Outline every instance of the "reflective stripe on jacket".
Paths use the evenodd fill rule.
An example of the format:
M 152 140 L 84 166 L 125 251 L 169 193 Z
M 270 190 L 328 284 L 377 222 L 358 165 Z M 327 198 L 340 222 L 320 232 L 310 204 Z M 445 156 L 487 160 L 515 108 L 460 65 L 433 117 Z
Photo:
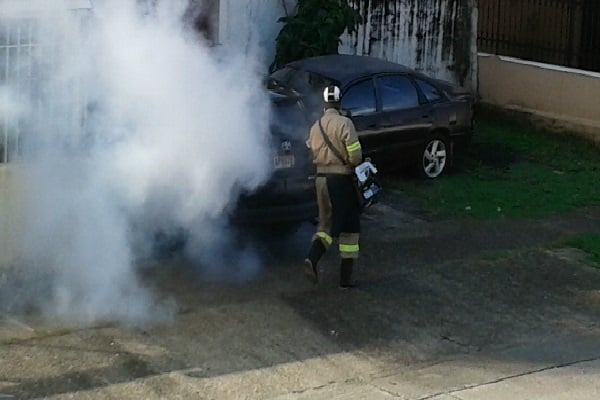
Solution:
M 323 138 L 318 120 L 311 128 L 308 142 L 307 142 L 312 152 L 314 164 L 317 166 L 317 173 L 352 174 L 353 172 L 352 167 L 359 165 L 362 161 L 362 151 L 353 122 L 348 118 L 340 114 L 338 110 L 332 108 L 325 111 L 323 116 L 320 120 L 324 131 L 332 144 L 345 159 L 348 165 L 345 165 L 334 153 L 328 146 Z

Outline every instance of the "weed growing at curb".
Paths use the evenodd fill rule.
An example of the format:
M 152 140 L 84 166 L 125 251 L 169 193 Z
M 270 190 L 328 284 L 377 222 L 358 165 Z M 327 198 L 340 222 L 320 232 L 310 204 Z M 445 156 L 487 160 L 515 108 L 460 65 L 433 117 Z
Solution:
M 586 234 L 582 234 L 558 243 L 554 247 L 558 248 L 562 248 L 569 247 L 578 249 L 589 255 L 589 259 L 594 267 L 600 269 L 600 233 L 588 233 Z

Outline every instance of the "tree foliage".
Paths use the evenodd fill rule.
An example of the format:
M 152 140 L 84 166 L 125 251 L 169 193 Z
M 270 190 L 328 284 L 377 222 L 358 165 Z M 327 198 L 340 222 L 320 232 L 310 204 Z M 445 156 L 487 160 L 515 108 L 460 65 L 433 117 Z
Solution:
M 347 0 L 298 0 L 298 6 L 296 15 L 283 17 L 278 20 L 285 24 L 276 38 L 276 52 L 275 59 L 271 66 L 272 71 L 288 63 L 302 58 L 330 54 L 337 54 L 341 36 L 346 30 L 350 33 L 354 32 L 362 20 L 360 13 L 348 4 Z

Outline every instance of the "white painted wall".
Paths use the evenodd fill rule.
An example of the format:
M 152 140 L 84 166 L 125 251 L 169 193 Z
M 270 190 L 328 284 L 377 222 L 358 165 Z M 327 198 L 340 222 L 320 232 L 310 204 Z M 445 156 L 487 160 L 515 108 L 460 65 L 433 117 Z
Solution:
M 275 39 L 283 25 L 277 22 L 279 18 L 286 16 L 286 9 L 291 15 L 295 12 L 296 0 L 220 0 L 218 42 L 226 48 L 241 49 L 247 54 L 254 53 L 259 55 L 260 60 L 267 66 L 273 61 L 275 50 Z
M 475 91 L 477 83 L 477 13 L 476 0 L 388 0 L 384 6 L 374 6 L 371 0 L 348 0 L 351 5 L 360 10 L 367 22 L 353 35 L 344 35 L 338 52 L 345 54 L 369 55 L 400 63 L 434 77 L 452 82 Z M 295 12 L 296 0 L 220 0 L 219 31 L 219 43 L 227 48 L 242 49 L 246 54 L 260 50 L 260 59 L 266 66 L 272 62 L 275 51 L 275 39 L 283 24 L 276 21 L 285 14 L 285 9 L 291 14 Z
M 21 238 L 24 233 L 24 228 L 26 220 L 23 191 L 23 180 L 18 177 L 18 166 L 16 162 L 0 163 L 0 268 L 15 265 L 18 252 L 18 243 L 22 242 Z M 0 19 L 4 19 L 28 17 L 46 17 L 58 10 L 90 10 L 92 5 L 91 0 L 0 0 Z M 7 113 L 0 113 L 0 124 L 8 128 L 11 124 L 11 116 Z M 7 139 L 9 134 L 8 130 L 1 133 L 0 144 Z M 9 60 L 5 53 L 4 57 L 0 57 L 0 61 L 8 64 Z M 31 45 L 22 37 L 21 45 L 25 47 Z M 0 50 L 6 50 L 7 44 L 3 41 Z M 79 118 L 75 118 L 73 122 L 79 126 Z M 19 54 L 19 49 L 11 54 Z M 18 77 L 10 76 L 11 79 L 18 79 Z
M 477 9 L 475 0 L 388 0 L 384 6 L 374 6 L 371 0 L 349 0 L 350 4 L 358 8 L 366 19 L 366 23 L 360 26 L 358 32 L 351 35 L 346 34 L 342 38 L 340 53 L 349 54 L 368 55 L 399 63 L 439 79 L 446 80 L 475 91 L 477 82 Z
M 52 11 L 58 8 L 63 9 L 89 9 L 92 7 L 91 0 L 56 0 L 52 1 L 44 0 L 0 0 L 0 16 L 7 16 L 16 15 L 20 16 L 33 15 L 38 15 L 45 12 Z
M 14 175 L 14 170 L 10 165 L 0 164 L 0 268 L 14 265 L 17 255 L 17 244 L 22 234 L 25 221 L 22 202 L 19 198 L 20 189 L 17 186 L 18 180 Z

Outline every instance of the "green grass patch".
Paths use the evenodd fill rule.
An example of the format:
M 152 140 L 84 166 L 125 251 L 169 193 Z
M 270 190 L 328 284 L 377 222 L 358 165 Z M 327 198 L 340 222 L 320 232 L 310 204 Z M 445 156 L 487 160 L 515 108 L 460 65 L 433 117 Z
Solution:
M 576 236 L 572 238 L 559 243 L 556 247 L 569 247 L 578 249 L 583 251 L 588 254 L 590 259 L 596 268 L 600 268 L 600 233 L 589 233 Z
M 448 173 L 433 181 L 405 180 L 395 180 L 385 183 L 403 191 L 418 202 L 420 206 L 432 212 L 461 217 L 490 218 L 517 217 L 538 217 L 600 204 L 600 151 L 589 142 L 571 135 L 549 134 L 524 125 L 502 121 L 483 121 L 478 122 L 473 141 L 465 157 Z

